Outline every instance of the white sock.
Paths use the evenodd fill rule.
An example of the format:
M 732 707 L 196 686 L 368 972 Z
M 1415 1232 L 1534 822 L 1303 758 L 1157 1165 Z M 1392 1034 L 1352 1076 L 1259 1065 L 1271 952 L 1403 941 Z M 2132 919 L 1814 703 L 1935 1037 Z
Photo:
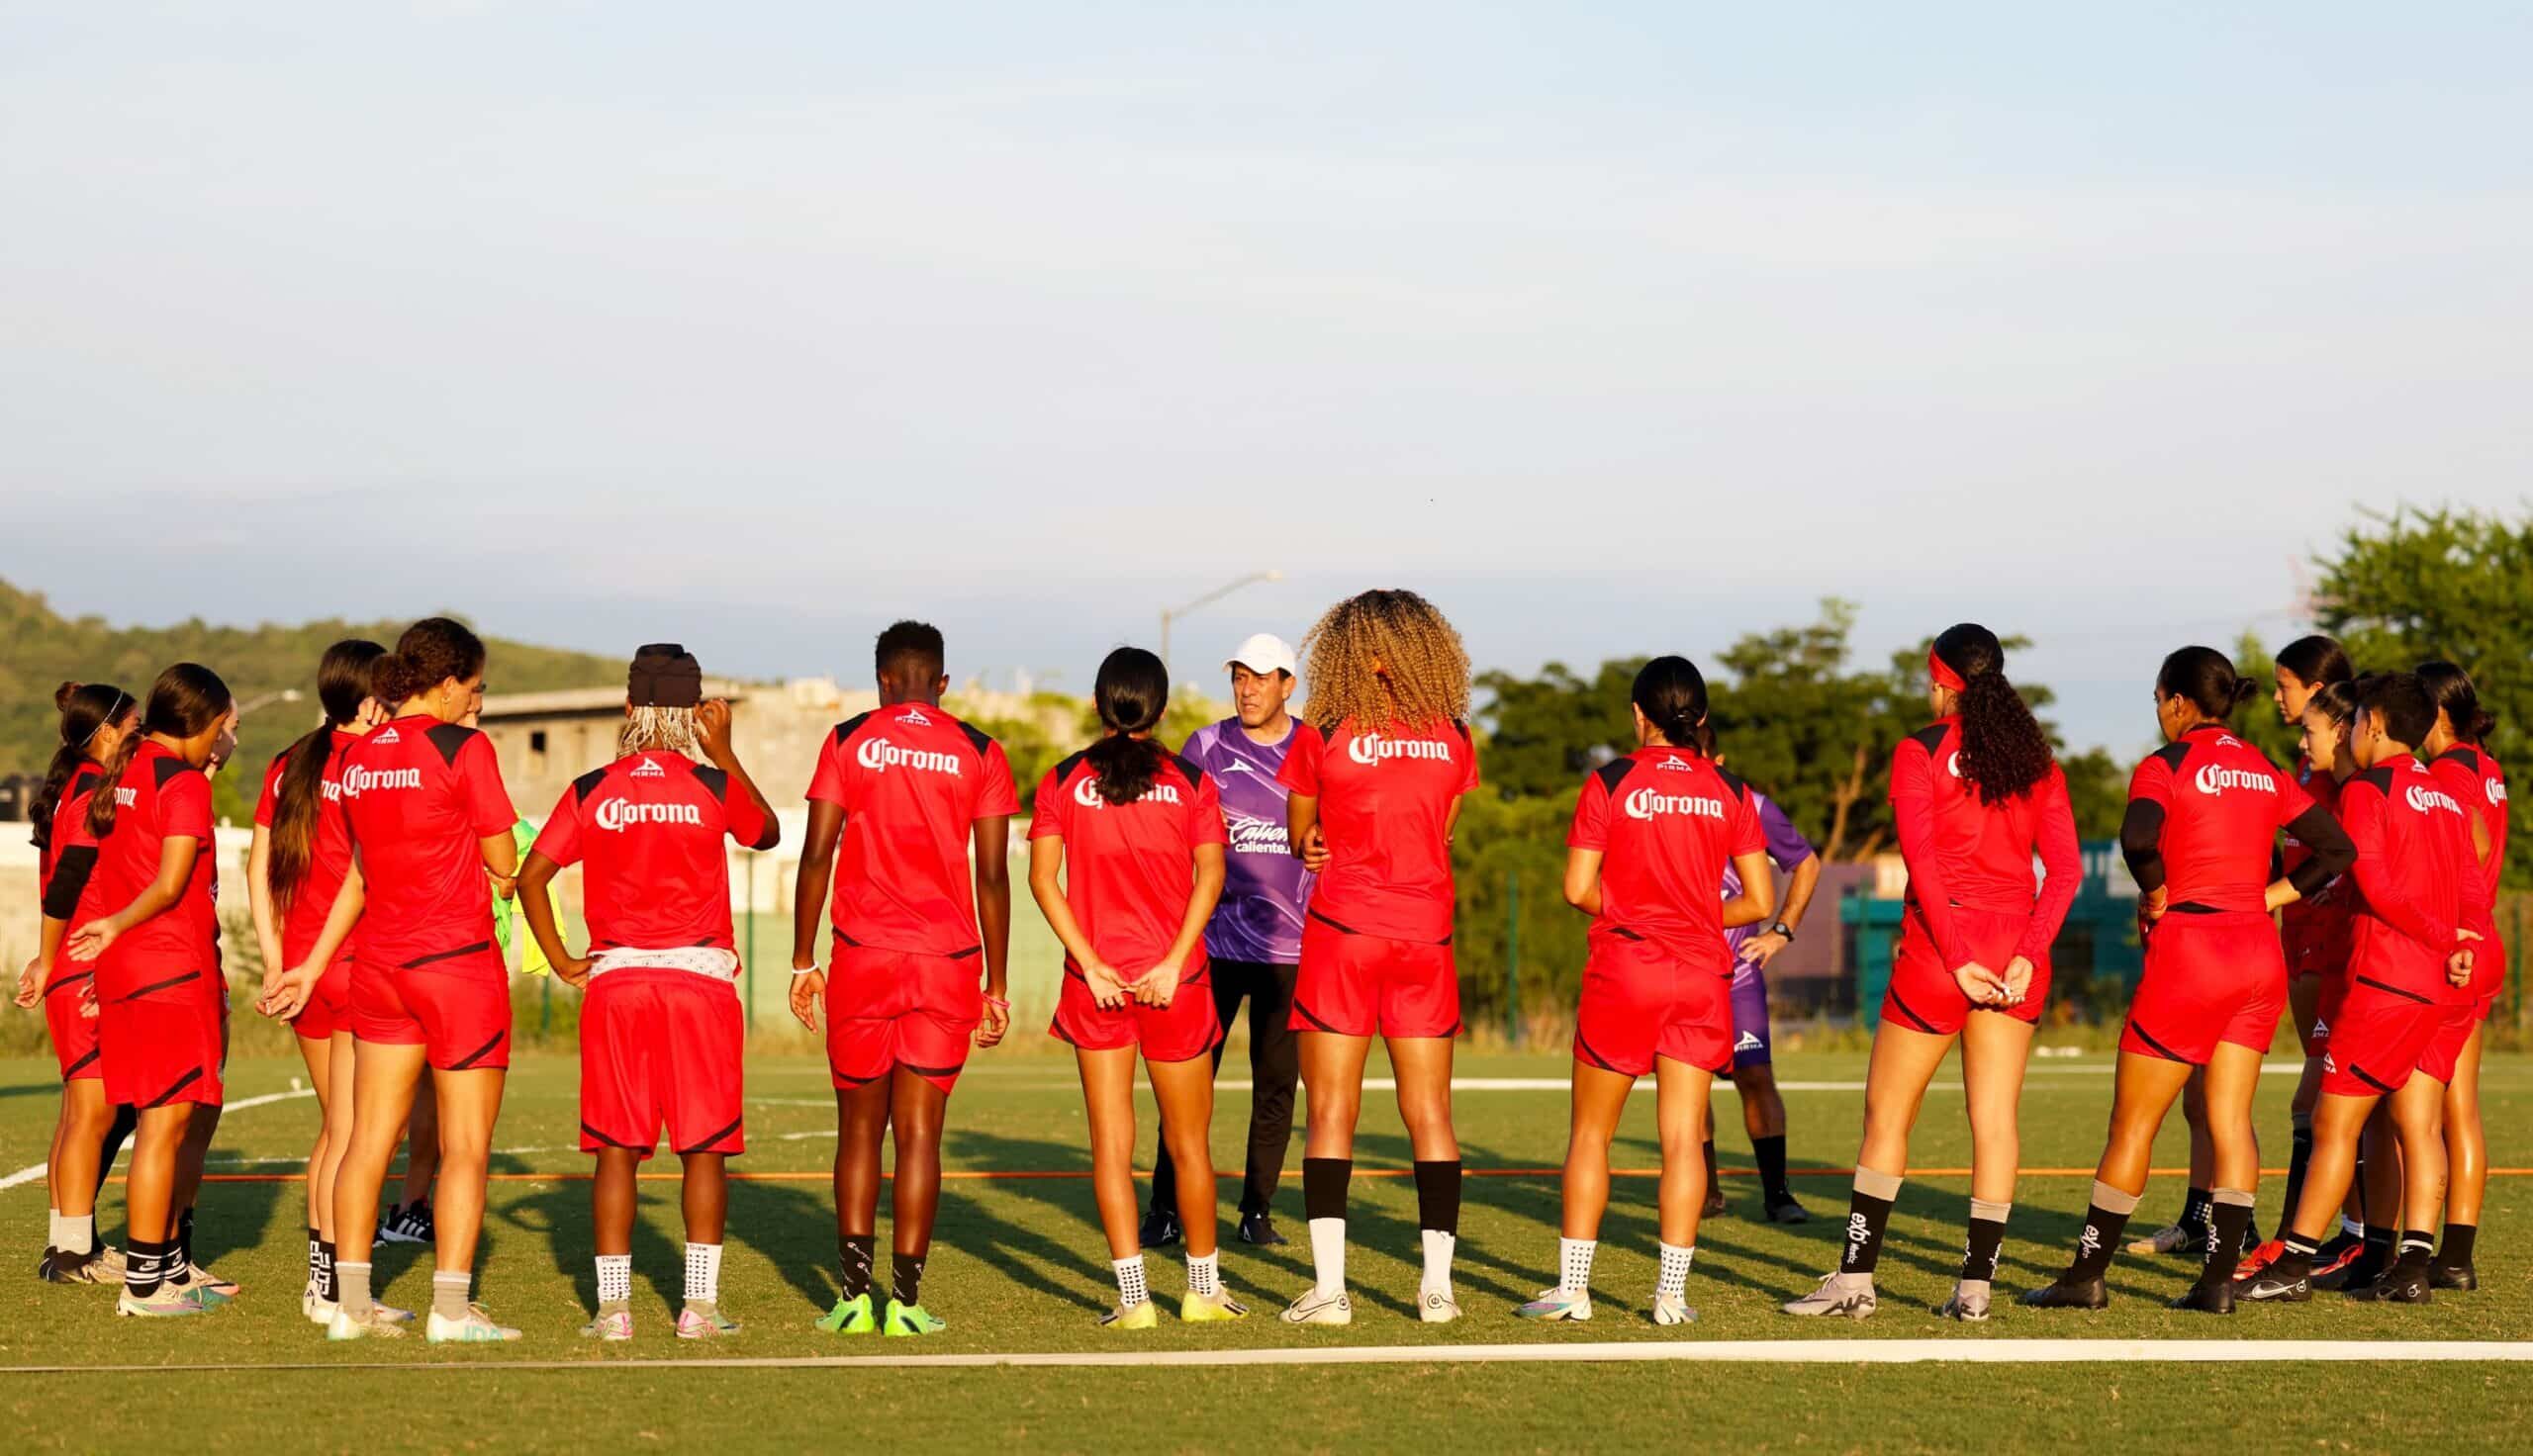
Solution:
M 1148 1298 L 1143 1257 L 1140 1253 L 1127 1258 L 1112 1260 L 1112 1267 L 1120 1293 L 1120 1308 L 1132 1309 L 1146 1303 Z
M 689 1241 L 685 1246 L 685 1299 L 688 1304 L 717 1305 L 717 1284 L 723 1246 L 719 1243 L 704 1244 Z
M 2364 1233 L 2364 1227 L 2362 1222 L 2343 1216 L 2340 1221 L 2342 1231 L 2350 1237 L 2362 1238 Z
M 93 1214 L 87 1216 L 66 1216 L 55 1245 L 65 1253 L 83 1255 L 93 1252 L 95 1247 L 96 1221 Z
M 351 1262 L 338 1260 L 334 1264 L 339 1309 L 354 1320 L 366 1319 L 375 1306 L 371 1286 L 372 1265 L 369 1261 Z
M 65 1221 L 57 1208 L 48 1208 L 47 1247 L 61 1249 L 66 1247 Z
M 1656 1295 L 1684 1295 L 1686 1279 L 1690 1270 L 1694 1254 L 1694 1245 L 1677 1246 L 1657 1241 L 1658 1263 Z
M 1188 1288 L 1192 1294 L 1209 1296 L 1219 1293 L 1219 1251 L 1201 1256 L 1188 1255 L 1186 1261 Z
M 433 1275 L 433 1313 L 445 1321 L 459 1321 L 467 1318 L 471 1301 L 471 1271 L 446 1272 L 435 1271 Z M 627 1297 L 629 1297 L 629 1254 L 624 1257 L 627 1272 Z
M 1425 1266 L 1419 1292 L 1440 1292 L 1448 1295 L 1452 1287 L 1452 1263 L 1455 1240 L 1455 1234 L 1436 1229 L 1420 1229 Z
M 629 1302 L 630 1270 L 630 1254 L 615 1255 L 596 1255 L 596 1263 L 599 1300 L 601 1304 Z
M 1335 1298 L 1345 1290 L 1346 1220 L 1342 1218 L 1320 1218 L 1307 1221 L 1315 1274 L 1315 1293 L 1322 1298 Z
M 1596 1239 L 1574 1239 L 1560 1236 L 1558 1241 L 1559 1293 L 1569 1296 L 1579 1296 L 1588 1292 L 1591 1270 L 1597 1244 Z M 1448 1281 L 1448 1267 L 1444 1275 Z

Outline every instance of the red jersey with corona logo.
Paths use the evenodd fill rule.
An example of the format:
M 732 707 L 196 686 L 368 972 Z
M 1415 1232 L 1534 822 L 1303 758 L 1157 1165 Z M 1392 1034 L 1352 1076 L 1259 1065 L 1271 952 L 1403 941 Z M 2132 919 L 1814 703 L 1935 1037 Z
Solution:
M 99 995 L 117 998 L 190 999 L 205 993 L 204 982 L 218 977 L 216 893 L 217 860 L 209 775 L 154 740 L 143 739 L 112 790 L 119 799 L 115 824 L 101 845 L 91 887 L 101 914 L 120 914 L 158 878 L 163 848 L 168 839 L 187 838 L 199 841 L 189 879 L 176 904 L 119 935 L 96 965 Z
M 1479 784 L 1476 754 L 1465 723 L 1452 722 L 1415 730 L 1398 724 L 1383 732 L 1364 732 L 1350 720 L 1326 737 L 1311 723 L 1299 723 L 1277 779 L 1294 793 L 1315 798 L 1329 858 L 1307 913 L 1350 932 L 1430 944 L 1447 943 L 1453 931 L 1454 879 L 1450 857 L 1450 831 L 1454 802 Z
M 40 855 L 40 877 L 43 915 L 66 923 L 65 935 L 121 906 L 101 906 L 95 874 L 101 845 L 86 824 L 92 793 L 104 780 L 103 768 L 91 762 L 78 765 L 56 803 L 47 843 Z M 65 945 L 56 967 L 56 980 L 61 966 L 76 964 L 69 956 Z
M 2503 863 L 2508 807 L 2505 781 L 2492 756 L 2469 745 L 2456 745 L 2427 766 L 2432 777 L 2486 827 L 2489 840 L 2489 857 L 2485 863 L 2474 856 L 2472 887 L 2467 906 L 2467 925 L 2486 937 L 2494 937 L 2494 909 Z
M 2397 755 L 2362 770 L 2341 786 L 2339 817 L 2357 851 L 2351 873 L 2360 892 L 2353 925 L 2351 974 L 2414 996 L 2449 1003 L 2464 999 L 2446 980 L 2446 960 L 2464 944 L 2460 938 L 2475 873 L 2470 833 L 2462 805 L 2408 755 Z
M 1891 801 L 1910 880 L 1908 902 L 1951 969 L 1973 959 L 1951 922 L 1951 908 L 2029 917 L 2015 954 L 2037 960 L 2055 939 L 2079 887 L 2081 863 L 2063 772 L 2054 764 L 2027 792 L 1991 804 L 1982 801 L 1974 784 L 1961 775 L 1959 718 L 1949 716 L 1901 740 L 1891 768 Z M 2046 878 L 2036 887 L 2032 870 L 2036 855 Z
M 284 957 L 291 968 L 300 964 L 317 942 L 349 870 L 350 834 L 342 806 L 342 773 L 349 749 L 360 737 L 334 728 L 328 744 L 309 864 L 284 916 L 281 929 Z M 253 823 L 269 831 L 274 824 L 279 783 L 289 758 L 287 752 L 275 758 L 265 774 Z M 347 938 L 336 958 L 349 959 L 358 934 Z
M 2282 936 L 2293 969 L 2344 969 L 2354 890 L 2344 876 L 2334 879 L 2317 894 L 2300 898 L 2282 908 Z M 2315 804 L 2337 815 L 2340 786 L 2332 774 L 2299 758 L 2294 774 L 2297 784 Z M 2281 872 L 2290 876 L 2311 857 L 2313 852 L 2290 831 L 2283 838 Z M 2307 956 L 2317 957 L 2311 965 L 2304 963 Z
M 340 773 L 341 802 L 365 882 L 360 951 L 365 962 L 391 968 L 408 968 L 496 952 L 488 871 L 482 857 L 482 840 L 509 833 L 518 818 L 502 781 L 492 744 L 480 731 L 415 714 L 383 725 L 350 746 Z
M 2266 912 L 2266 892 L 2279 830 L 2313 807 L 2312 799 L 2258 750 L 2219 724 L 2201 724 L 2142 761 L 2133 773 L 2128 798 L 2160 805 L 2164 816 L 2157 845 L 2166 872 L 2167 903 L 2175 907 L 2195 905 L 2217 911 Z
M 1037 789 L 1030 839 L 1060 836 L 1065 844 L 1065 901 L 1101 959 L 1127 976 L 1139 975 L 1165 957 L 1179 935 L 1194 888 L 1194 848 L 1228 843 L 1228 835 L 1215 781 L 1189 759 L 1167 755 L 1146 794 L 1128 804 L 1111 804 L 1098 794 L 1098 775 L 1079 752 L 1051 769 Z M 1182 970 L 1182 980 L 1206 964 L 1201 939 Z M 1069 954 L 1067 967 L 1079 971 Z
M 980 950 L 970 854 L 975 820 L 1016 814 L 1018 797 L 1002 746 L 937 705 L 905 702 L 864 713 L 837 726 L 822 748 L 806 797 L 840 806 L 845 814 L 829 919 L 848 945 L 921 955 L 955 957 Z
M 777 826 L 744 788 L 734 788 L 727 773 L 672 753 L 646 750 L 577 777 L 559 799 L 534 841 L 533 852 L 560 865 L 583 863 L 583 912 L 592 950 L 734 949 L 725 838 L 757 851 L 772 844 Z
M 1585 779 L 1566 841 L 1567 847 L 1602 851 L 1602 909 L 1592 933 L 1652 941 L 1677 960 L 1728 975 L 1735 965 L 1722 923 L 1722 900 L 1715 891 L 1736 856 L 1766 852 L 1766 842 L 1753 795 L 1742 781 L 1700 755 L 1678 748 L 1648 746 L 1609 763 Z

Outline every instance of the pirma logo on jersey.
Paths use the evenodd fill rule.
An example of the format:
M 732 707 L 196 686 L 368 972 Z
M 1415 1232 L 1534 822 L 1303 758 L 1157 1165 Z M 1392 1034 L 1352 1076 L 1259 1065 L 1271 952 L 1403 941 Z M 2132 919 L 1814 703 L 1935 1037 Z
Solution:
M 1631 818 L 1646 820 L 1665 815 L 1683 815 L 1720 820 L 1725 819 L 1725 805 L 1721 799 L 1697 795 L 1663 795 L 1650 788 L 1640 788 L 1627 795 L 1623 802 L 1625 813 Z
M 2426 813 L 2436 809 L 2441 809 L 2459 814 L 2463 811 L 2459 803 L 2443 791 L 2423 785 L 2411 785 L 2406 792 L 2408 806 L 2415 812 Z
M 376 770 L 353 766 L 345 769 L 342 778 L 342 793 L 355 798 L 366 792 L 377 790 L 418 789 L 422 787 L 421 771 L 416 768 Z
M 2244 788 L 2273 793 L 2277 790 L 2276 779 L 2264 773 L 2226 768 L 2214 765 L 2205 765 L 2199 769 L 2195 777 L 2195 787 L 2203 794 L 2215 795 L 2228 788 Z
M 861 767 L 874 771 L 884 771 L 893 766 L 959 775 L 963 771 L 953 755 L 935 751 L 906 749 L 882 738 L 875 737 L 864 740 L 857 750 L 856 759 Z
M 665 824 L 701 827 L 703 823 L 702 811 L 697 805 L 682 803 L 638 803 L 619 798 L 609 798 L 601 801 L 595 813 L 596 826 L 604 831 L 618 832 L 629 827 L 648 824 Z
M 1440 741 L 1416 739 L 1404 740 L 1392 739 L 1376 734 L 1357 736 L 1349 744 L 1348 755 L 1354 763 L 1369 766 L 1381 761 L 1400 758 L 1441 762 L 1449 762 L 1452 757 L 1449 744 Z
M 1074 789 L 1074 797 L 1077 803 L 1086 807 L 1104 809 L 1110 805 L 1096 790 L 1097 778 L 1092 774 L 1085 774 L 1077 779 Z M 1156 782 L 1147 789 L 1143 800 L 1178 805 L 1182 800 L 1175 785 Z
M 2501 806 L 2506 804 L 2509 798 L 2507 785 L 2503 779 L 2489 779 L 2485 782 L 2486 797 L 2490 804 Z

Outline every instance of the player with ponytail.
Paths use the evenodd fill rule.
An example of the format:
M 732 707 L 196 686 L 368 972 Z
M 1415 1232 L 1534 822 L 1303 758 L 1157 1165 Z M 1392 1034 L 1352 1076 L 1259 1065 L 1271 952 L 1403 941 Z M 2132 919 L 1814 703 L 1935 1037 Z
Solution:
M 2505 774 L 2486 744 L 2496 723 L 2467 672 L 2449 661 L 2422 663 L 2416 674 L 2437 709 L 2436 726 L 2420 749 L 2432 777 L 2465 808 L 2472 825 L 2476 876 L 2466 888 L 2467 923 L 2483 937 L 2470 989 L 2476 1005 L 2467 1026 L 2450 1035 L 2463 1039 L 2452 1051 L 2456 1072 L 2447 1087 L 2444 1122 L 2449 1167 L 2445 1228 L 2431 1274 L 2432 1287 L 2459 1291 L 2479 1288 L 2473 1252 L 2489 1171 L 2480 1093 L 2485 1028 L 2502 984 L 2508 956 L 2493 916 L 2506 849 L 2509 803 Z

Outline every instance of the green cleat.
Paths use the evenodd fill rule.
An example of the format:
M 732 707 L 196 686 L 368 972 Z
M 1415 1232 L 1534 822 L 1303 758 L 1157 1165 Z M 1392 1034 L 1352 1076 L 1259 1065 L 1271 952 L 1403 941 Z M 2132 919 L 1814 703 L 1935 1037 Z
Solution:
M 937 1334 L 946 1329 L 946 1324 L 919 1305 L 905 1305 L 891 1298 L 887 1305 L 883 1320 L 884 1334 L 889 1337 L 905 1337 Z
M 835 1334 L 860 1335 L 873 1333 L 878 1326 L 873 1314 L 871 1296 L 867 1292 L 849 1300 L 840 1298 L 829 1313 L 815 1321 L 815 1327 L 824 1332 Z

